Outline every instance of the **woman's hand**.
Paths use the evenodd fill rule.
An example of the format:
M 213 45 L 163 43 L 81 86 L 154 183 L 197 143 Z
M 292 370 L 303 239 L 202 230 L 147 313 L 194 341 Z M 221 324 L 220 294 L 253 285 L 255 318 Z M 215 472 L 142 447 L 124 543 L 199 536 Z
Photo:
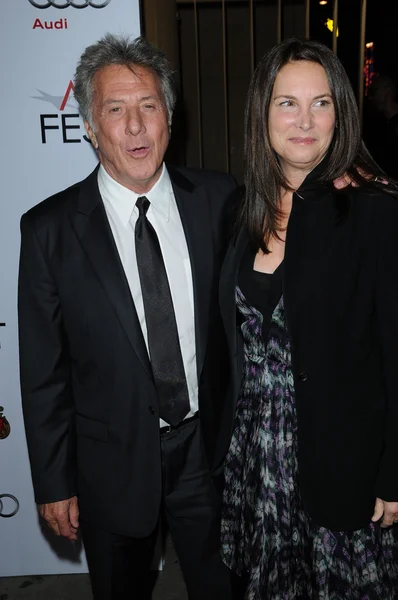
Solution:
M 386 502 L 379 498 L 376 498 L 374 513 L 372 519 L 373 522 L 379 521 L 382 517 L 381 527 L 389 527 L 398 522 L 398 502 Z

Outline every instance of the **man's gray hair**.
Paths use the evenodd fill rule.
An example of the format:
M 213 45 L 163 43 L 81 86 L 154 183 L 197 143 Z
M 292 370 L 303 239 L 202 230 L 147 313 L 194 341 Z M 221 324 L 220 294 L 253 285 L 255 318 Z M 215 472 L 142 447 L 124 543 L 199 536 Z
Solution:
M 74 77 L 74 95 L 78 103 L 82 117 L 94 128 L 92 112 L 93 88 L 93 80 L 96 73 L 101 69 L 107 66 L 116 65 L 126 66 L 131 69 L 137 66 L 151 70 L 158 79 L 168 114 L 168 121 L 170 126 L 177 95 L 174 74 L 164 52 L 142 37 L 134 39 L 123 35 L 119 36 L 108 33 L 96 43 L 87 47 L 81 56 Z

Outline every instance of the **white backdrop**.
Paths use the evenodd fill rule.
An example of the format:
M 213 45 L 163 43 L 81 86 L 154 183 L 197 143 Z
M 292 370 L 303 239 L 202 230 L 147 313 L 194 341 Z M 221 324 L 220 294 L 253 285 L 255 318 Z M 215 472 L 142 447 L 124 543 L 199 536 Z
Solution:
M 85 177 L 94 167 L 97 161 L 90 144 L 83 139 L 84 130 L 72 93 L 67 93 L 79 57 L 86 46 L 96 41 L 106 32 L 140 35 L 139 0 L 8 0 L 0 0 L 0 43 L 1 81 L 0 104 L 2 118 L 0 160 L 0 323 L 6 323 L 0 329 L 0 403 L 11 428 L 10 436 L 2 439 L 0 422 L 0 515 L 14 509 L 10 498 L 4 498 L 1 511 L 1 494 L 11 494 L 18 498 L 21 508 L 12 518 L 0 518 L 0 576 L 83 572 L 87 570 L 84 554 L 79 546 L 57 538 L 40 526 L 34 502 L 22 419 L 18 375 L 16 292 L 19 249 L 19 220 L 22 213 L 51 194 Z

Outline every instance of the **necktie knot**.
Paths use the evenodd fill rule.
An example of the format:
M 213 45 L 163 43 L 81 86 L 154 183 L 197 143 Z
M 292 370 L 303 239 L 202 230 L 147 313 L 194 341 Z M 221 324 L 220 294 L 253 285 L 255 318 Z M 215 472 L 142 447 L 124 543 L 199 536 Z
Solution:
M 150 201 L 144 196 L 142 196 L 137 198 L 136 205 L 138 209 L 140 217 L 141 216 L 145 216 L 147 212 L 150 205 Z

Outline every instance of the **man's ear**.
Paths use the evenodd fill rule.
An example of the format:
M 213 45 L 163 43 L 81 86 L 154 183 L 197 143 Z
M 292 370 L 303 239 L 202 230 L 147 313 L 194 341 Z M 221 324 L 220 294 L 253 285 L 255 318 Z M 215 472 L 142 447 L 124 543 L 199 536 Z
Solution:
M 87 120 L 84 121 L 84 126 L 87 134 L 92 144 L 95 149 L 98 149 L 98 142 L 95 134 L 91 126 Z

